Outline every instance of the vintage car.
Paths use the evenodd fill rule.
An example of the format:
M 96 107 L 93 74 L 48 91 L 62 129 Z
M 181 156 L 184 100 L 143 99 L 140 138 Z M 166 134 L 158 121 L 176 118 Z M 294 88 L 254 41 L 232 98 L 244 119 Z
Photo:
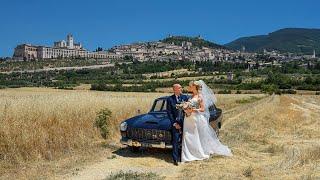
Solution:
M 166 109 L 166 104 L 168 96 L 155 99 L 151 109 L 148 113 L 136 116 L 123 121 L 120 125 L 121 139 L 121 143 L 130 147 L 132 151 L 137 151 L 140 147 L 161 148 L 172 148 L 171 139 L 171 130 L 172 126 Z M 210 124 L 215 130 L 218 136 L 221 125 L 222 115 L 222 110 L 213 105 L 209 108 L 210 112 Z

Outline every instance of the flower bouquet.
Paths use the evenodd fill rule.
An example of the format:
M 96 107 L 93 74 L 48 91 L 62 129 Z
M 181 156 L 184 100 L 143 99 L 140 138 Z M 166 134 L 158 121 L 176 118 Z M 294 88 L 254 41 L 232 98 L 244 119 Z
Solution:
M 183 110 L 185 113 L 187 117 L 191 115 L 191 112 L 190 111 L 186 111 L 188 110 L 196 108 L 195 104 L 189 101 L 184 101 L 178 104 L 176 104 L 176 108 L 180 110 Z

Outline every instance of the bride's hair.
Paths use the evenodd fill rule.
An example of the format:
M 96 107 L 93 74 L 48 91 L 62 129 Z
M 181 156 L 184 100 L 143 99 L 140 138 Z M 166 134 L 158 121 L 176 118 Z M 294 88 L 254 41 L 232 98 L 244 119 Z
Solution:
M 194 85 L 196 87 L 197 91 L 201 91 L 202 87 L 200 82 L 198 81 L 191 81 L 190 84 Z

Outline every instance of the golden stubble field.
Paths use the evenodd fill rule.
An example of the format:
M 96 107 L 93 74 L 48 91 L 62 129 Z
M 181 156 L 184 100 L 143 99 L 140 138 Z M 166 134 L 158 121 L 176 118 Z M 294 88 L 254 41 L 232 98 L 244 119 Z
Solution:
M 109 108 L 112 112 L 112 118 L 115 124 L 124 119 L 137 114 L 138 109 L 142 112 L 147 112 L 151 105 L 152 101 L 155 97 L 161 96 L 161 94 L 123 93 L 112 93 L 81 91 L 65 91 L 41 88 L 42 89 L 32 88 L 24 88 L 20 89 L 10 89 L 0 91 L 0 119 L 1 125 L 0 129 L 1 143 L 1 154 L 3 159 L 13 162 L 13 163 L 40 158 L 50 159 L 56 156 L 54 153 L 61 151 L 69 150 L 92 144 L 92 140 L 96 140 L 100 139 L 99 134 L 93 126 L 96 113 L 103 108 Z
M 212 179 L 212 177 L 223 179 L 262 178 L 273 179 L 315 179 L 320 177 L 319 171 L 320 149 L 319 138 L 320 100 L 319 96 L 292 96 L 238 95 L 218 95 L 218 106 L 224 110 L 224 124 L 221 131 L 221 141 L 232 149 L 234 156 L 230 158 L 218 157 L 213 157 L 208 160 L 189 163 L 176 167 L 170 162 L 170 152 L 141 152 L 137 154 L 133 154 L 118 143 L 118 124 L 122 120 L 135 115 L 139 109 L 142 113 L 147 112 L 151 106 L 154 98 L 169 94 L 155 93 L 131 93 L 57 90 L 42 88 L 22 88 L 0 90 L 0 179 L 5 179 L 9 177 L 22 178 L 43 178 L 100 179 L 105 178 L 108 174 L 120 171 L 154 172 L 165 178 L 171 178 Z M 97 111 L 104 108 L 108 108 L 113 112 L 114 133 L 104 146 L 99 145 L 103 141 L 93 125 Z M 82 162 L 84 158 L 76 156 L 89 156 L 93 154 L 82 154 L 95 148 L 99 149 L 94 152 L 99 160 L 90 160 Z M 258 97 L 255 102 L 251 102 L 253 96 Z M 70 160 L 69 156 L 76 157 Z
M 217 157 L 209 159 L 208 161 L 189 164 L 182 170 L 182 174 L 197 179 L 211 179 L 207 177 L 215 177 L 218 179 L 240 179 L 244 178 L 263 179 L 320 179 L 320 98 L 317 96 L 306 96 L 285 95 L 281 96 L 271 96 L 247 106 L 247 108 L 242 107 L 229 114 L 225 115 L 225 120 L 220 139 L 232 148 L 234 155 L 232 158 Z

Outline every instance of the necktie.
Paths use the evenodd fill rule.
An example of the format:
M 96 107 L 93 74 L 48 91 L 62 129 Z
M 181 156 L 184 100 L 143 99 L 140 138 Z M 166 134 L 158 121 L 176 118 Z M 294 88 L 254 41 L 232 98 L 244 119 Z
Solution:
M 180 102 L 181 102 L 181 96 L 177 96 L 177 101 Z

